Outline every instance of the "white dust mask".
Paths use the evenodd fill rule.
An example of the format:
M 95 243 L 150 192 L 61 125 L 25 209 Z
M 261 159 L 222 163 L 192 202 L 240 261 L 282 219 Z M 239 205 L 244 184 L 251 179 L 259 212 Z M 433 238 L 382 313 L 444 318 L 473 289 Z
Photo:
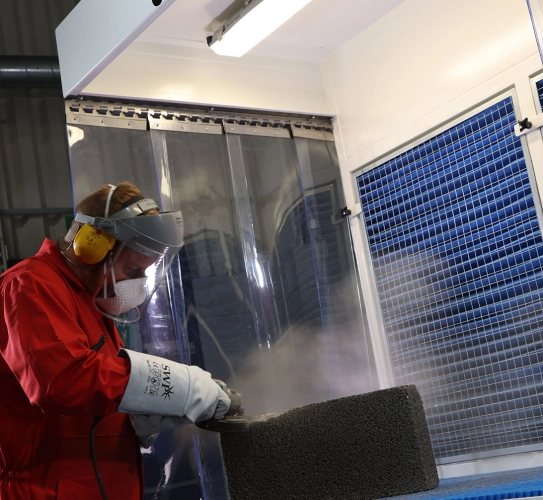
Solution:
M 97 306 L 105 312 L 113 315 L 117 315 L 123 313 L 128 312 L 144 302 L 147 296 L 146 285 L 147 277 L 125 280 L 116 283 L 115 279 L 114 270 L 112 269 L 111 273 L 114 286 L 115 297 L 107 297 L 106 283 L 104 283 L 104 298 L 96 297 L 95 301 Z

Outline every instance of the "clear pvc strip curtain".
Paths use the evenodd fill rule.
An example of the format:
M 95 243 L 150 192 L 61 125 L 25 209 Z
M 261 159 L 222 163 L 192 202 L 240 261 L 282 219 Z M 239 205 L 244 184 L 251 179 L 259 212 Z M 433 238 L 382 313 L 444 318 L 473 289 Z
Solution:
M 316 299 L 319 303 L 320 319 L 322 324 L 327 378 L 330 388 L 330 397 L 334 398 L 376 390 L 378 387 L 364 304 L 358 286 L 358 271 L 352 250 L 353 245 L 351 237 L 349 219 L 344 215 L 345 201 L 335 144 L 332 137 L 300 129 L 294 129 L 294 141 L 300 174 L 300 182 L 307 219 L 307 224 L 316 284 Z
M 515 115 L 511 96 L 507 97 L 419 145 L 362 173 L 357 178 L 374 275 L 395 384 L 416 384 L 422 396 L 436 457 L 442 464 L 459 456 L 492 456 L 517 447 L 541 448 L 543 441 L 543 245 L 534 197 L 520 139 L 514 136 Z
M 226 131 L 237 227 L 244 259 L 251 310 L 254 317 L 256 345 L 240 368 L 241 391 L 247 396 L 247 404 L 251 412 L 258 414 L 267 413 L 327 398 L 329 393 L 328 374 L 324 358 L 321 314 L 308 223 L 298 173 L 296 154 L 289 130 L 282 128 L 269 135 L 259 135 L 259 130 L 249 126 L 226 125 Z
M 248 285 L 255 322 L 256 347 L 239 371 L 243 390 L 249 397 L 248 401 L 258 413 L 269 412 L 371 390 L 374 382 L 363 313 L 359 299 L 353 255 L 347 223 L 340 215 L 344 199 L 334 142 L 307 138 L 292 138 L 289 129 L 265 130 L 247 126 L 225 124 L 238 228 L 248 280 Z
M 226 142 L 221 125 L 193 126 L 193 132 L 185 132 L 182 123 L 178 126 L 170 123 L 168 129 L 159 121 L 150 119 L 151 136 L 158 174 L 164 197 L 169 200 L 170 208 L 182 211 L 185 231 L 184 244 L 179 256 L 180 268 L 179 279 L 171 283 L 170 289 L 182 292 L 175 304 L 176 310 L 185 312 L 184 327 L 189 353 L 188 364 L 196 365 L 212 373 L 213 377 L 226 381 L 231 387 L 239 388 L 236 377 L 237 360 L 255 345 L 253 319 L 248 307 L 247 288 L 239 241 L 236 235 Z M 196 466 L 201 480 L 201 495 L 186 489 L 179 489 L 179 494 L 190 500 L 197 499 L 225 500 L 229 499 L 218 434 L 194 428 L 190 431 L 182 433 L 183 445 L 192 455 L 192 464 Z M 193 466 L 183 473 L 195 475 Z M 178 466 L 177 474 L 183 474 L 182 467 Z
M 136 184 L 146 196 L 153 198 L 160 204 L 170 202 L 162 196 L 163 189 L 157 181 L 157 174 L 150 134 L 147 130 L 146 120 L 132 119 L 132 128 L 100 125 L 104 118 L 77 117 L 78 124 L 68 124 L 67 129 L 69 146 L 74 207 L 88 194 L 105 184 L 126 181 Z M 183 288 L 178 286 L 180 279 L 179 261 L 173 263 L 169 277 L 161 285 L 146 309 L 139 322 L 129 325 L 116 324 L 125 346 L 131 349 L 156 355 L 179 362 L 190 363 L 189 351 L 184 332 L 184 310 L 176 305 L 183 302 Z M 201 468 L 197 447 L 193 447 L 191 429 L 187 428 L 162 433 L 151 449 L 144 451 L 143 458 L 145 489 L 145 500 L 160 498 L 176 491 L 191 499 L 202 499 L 200 474 Z
M 356 268 L 347 219 L 341 217 L 344 199 L 334 141 L 292 136 L 292 131 L 284 126 L 255 128 L 250 126 L 151 117 L 136 131 L 136 118 L 121 117 L 124 129 L 113 128 L 111 115 L 94 117 L 74 113 L 70 118 L 87 122 L 92 118 L 95 125 L 69 125 L 72 172 L 76 199 L 107 182 L 132 181 L 161 203 L 162 209 L 183 211 L 186 238 L 178 260 L 145 317 L 125 335 L 129 347 L 200 366 L 242 393 L 246 414 L 256 415 L 376 389 L 374 368 L 356 276 Z M 144 454 L 145 499 L 181 497 L 190 500 L 227 500 L 228 494 L 218 435 L 189 426 L 183 426 L 160 436 L 151 452 Z

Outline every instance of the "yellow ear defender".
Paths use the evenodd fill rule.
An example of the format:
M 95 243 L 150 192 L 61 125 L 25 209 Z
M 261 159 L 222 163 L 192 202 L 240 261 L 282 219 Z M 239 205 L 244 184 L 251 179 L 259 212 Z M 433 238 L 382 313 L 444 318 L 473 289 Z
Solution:
M 88 224 L 80 226 L 73 240 L 73 251 L 80 261 L 86 264 L 96 264 L 104 260 L 109 252 L 114 248 L 116 241 L 114 237 L 104 231 L 95 228 Z

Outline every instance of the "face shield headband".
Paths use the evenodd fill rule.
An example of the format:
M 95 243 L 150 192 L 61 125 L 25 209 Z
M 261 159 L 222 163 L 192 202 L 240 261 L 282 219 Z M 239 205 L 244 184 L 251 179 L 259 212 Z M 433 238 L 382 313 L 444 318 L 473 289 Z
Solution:
M 92 217 L 77 213 L 74 221 L 90 225 L 95 228 L 106 232 L 120 242 L 125 242 L 127 246 L 141 253 L 148 255 L 165 254 L 165 255 L 176 254 L 180 251 L 183 240 L 183 219 L 180 211 L 139 216 L 131 214 L 134 212 L 133 205 L 140 205 L 145 201 L 150 201 L 154 204 L 151 200 L 143 200 L 120 211 L 110 218 Z
M 94 294 L 94 303 L 98 310 L 105 316 L 122 323 L 132 323 L 137 321 L 163 279 L 181 248 L 183 237 L 183 221 L 181 211 L 147 215 L 137 217 L 131 205 L 109 218 L 90 217 L 78 213 L 74 220 L 85 223 L 104 231 L 116 238 L 117 242 L 113 253 L 108 256 L 104 262 L 104 275 Z M 137 205 L 149 200 L 141 200 Z

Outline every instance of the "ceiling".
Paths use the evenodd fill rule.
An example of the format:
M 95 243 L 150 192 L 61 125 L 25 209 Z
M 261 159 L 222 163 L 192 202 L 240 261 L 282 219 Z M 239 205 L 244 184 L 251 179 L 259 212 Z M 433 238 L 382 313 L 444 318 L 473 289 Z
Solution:
M 329 54 L 374 23 L 405 0 L 313 0 L 309 4 L 257 46 L 249 53 L 259 56 L 315 62 L 320 62 L 327 58 Z M 198 48 L 207 48 L 206 37 L 211 34 L 243 6 L 244 0 L 178 0 L 140 36 L 137 41 Z

